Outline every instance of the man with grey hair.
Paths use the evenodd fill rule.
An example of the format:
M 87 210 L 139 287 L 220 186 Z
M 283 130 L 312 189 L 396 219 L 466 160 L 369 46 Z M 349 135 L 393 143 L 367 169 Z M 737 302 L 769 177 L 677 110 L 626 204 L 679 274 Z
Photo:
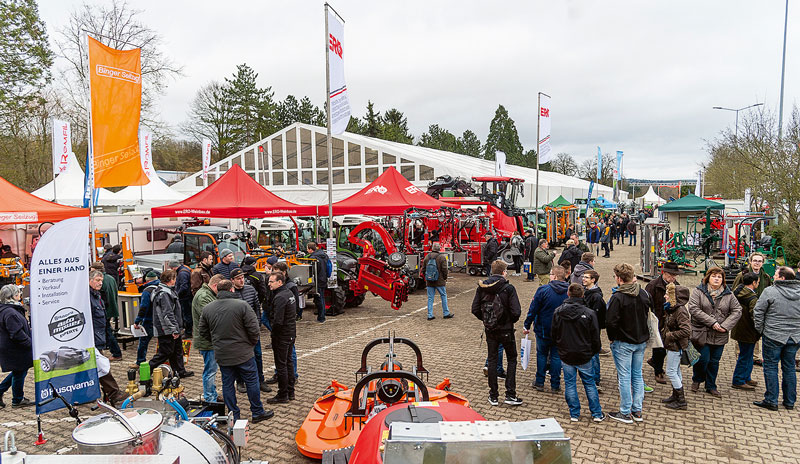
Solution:
M 800 281 L 796 280 L 794 271 L 789 266 L 779 266 L 775 272 L 773 285 L 764 289 L 755 306 L 753 313 L 755 330 L 762 335 L 763 368 L 766 390 L 763 401 L 753 402 L 756 406 L 773 411 L 778 411 L 778 365 L 780 361 L 782 373 L 783 406 L 789 410 L 793 410 L 796 399 L 796 384 L 795 357 L 800 347 Z
M 446 256 L 440 253 L 441 245 L 437 242 L 432 244 L 431 252 L 424 259 L 421 268 L 421 273 L 427 285 L 427 298 L 428 321 L 435 319 L 433 312 L 433 304 L 436 292 L 439 293 L 442 301 L 443 315 L 443 319 L 448 319 L 453 317 L 453 313 L 449 311 L 447 302 L 446 283 L 448 270 Z

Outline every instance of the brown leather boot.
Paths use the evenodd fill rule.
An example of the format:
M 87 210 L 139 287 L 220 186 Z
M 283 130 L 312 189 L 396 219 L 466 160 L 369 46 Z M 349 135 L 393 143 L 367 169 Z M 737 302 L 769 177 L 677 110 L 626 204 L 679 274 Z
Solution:
M 671 396 L 668 397 L 661 400 L 662 403 L 671 403 L 677 400 L 678 397 L 677 390 L 673 388 Z
M 668 408 L 678 410 L 687 410 L 687 403 L 685 398 L 684 389 L 682 388 L 674 391 L 677 395 L 677 399 L 671 403 L 667 403 L 664 405 Z

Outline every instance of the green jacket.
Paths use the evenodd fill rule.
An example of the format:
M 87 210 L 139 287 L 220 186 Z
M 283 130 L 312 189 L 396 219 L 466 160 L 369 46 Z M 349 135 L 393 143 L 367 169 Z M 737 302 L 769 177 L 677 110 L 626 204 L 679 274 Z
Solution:
M 555 255 L 555 252 L 543 249 L 542 247 L 537 247 L 534 253 L 533 273 L 539 275 L 545 275 L 549 274 L 552 268 Z
M 760 335 L 755 329 L 753 317 L 754 310 L 758 297 L 754 291 L 742 285 L 734 287 L 734 294 L 742 307 L 742 315 L 731 332 L 731 339 L 745 343 L 755 343 L 759 340 Z
M 194 296 L 192 302 L 192 315 L 194 327 L 198 327 L 203 308 L 210 303 L 217 299 L 215 293 L 205 282 L 197 291 Z M 213 350 L 212 341 L 202 336 L 198 330 L 193 335 L 193 344 L 196 349 L 201 350 Z
M 580 242 L 576 245 L 581 252 L 584 253 L 591 251 L 589 249 L 589 248 L 584 242 L 580 241 L 578 241 Z
M 105 308 L 106 317 L 109 319 L 119 317 L 118 300 L 118 288 L 116 279 L 110 275 L 103 273 L 103 283 L 100 291 Z
M 757 296 L 760 297 L 764 289 L 773 284 L 772 277 L 767 274 L 762 267 L 759 271 L 759 284 L 755 291 Z M 744 274 L 752 271 L 751 267 L 748 265 L 746 269 L 740 272 L 736 277 L 731 288 L 738 288 L 742 281 Z

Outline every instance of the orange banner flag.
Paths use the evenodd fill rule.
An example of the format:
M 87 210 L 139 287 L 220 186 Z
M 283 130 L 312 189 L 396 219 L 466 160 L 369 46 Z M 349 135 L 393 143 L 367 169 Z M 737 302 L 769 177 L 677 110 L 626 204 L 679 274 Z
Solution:
M 122 51 L 108 47 L 89 36 L 89 66 L 91 105 L 92 153 L 94 161 L 94 184 L 96 188 L 149 184 L 149 179 L 141 167 L 138 138 L 138 132 L 141 108 L 142 79 L 141 74 L 141 49 L 135 49 Z

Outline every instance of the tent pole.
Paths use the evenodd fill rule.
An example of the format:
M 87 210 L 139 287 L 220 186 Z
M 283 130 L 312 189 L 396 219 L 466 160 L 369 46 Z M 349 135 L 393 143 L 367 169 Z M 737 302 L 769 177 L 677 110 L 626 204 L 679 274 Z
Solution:
M 328 205 L 329 231 L 328 238 L 333 238 L 333 228 L 332 195 L 332 151 L 331 128 L 331 109 L 330 86 L 330 68 L 328 46 L 328 39 L 329 35 L 328 28 L 328 4 L 325 2 L 325 42 L 326 78 L 326 102 L 327 124 L 327 136 L 326 140 L 327 144 L 328 185 Z
M 534 205 L 535 213 L 534 236 L 538 236 L 539 212 L 538 213 L 539 200 L 538 196 L 539 190 L 539 167 L 540 149 L 539 145 L 540 137 L 540 117 L 539 113 L 541 112 L 541 91 L 536 98 L 538 102 L 537 107 L 537 141 L 536 158 L 537 156 L 536 170 L 535 201 Z

